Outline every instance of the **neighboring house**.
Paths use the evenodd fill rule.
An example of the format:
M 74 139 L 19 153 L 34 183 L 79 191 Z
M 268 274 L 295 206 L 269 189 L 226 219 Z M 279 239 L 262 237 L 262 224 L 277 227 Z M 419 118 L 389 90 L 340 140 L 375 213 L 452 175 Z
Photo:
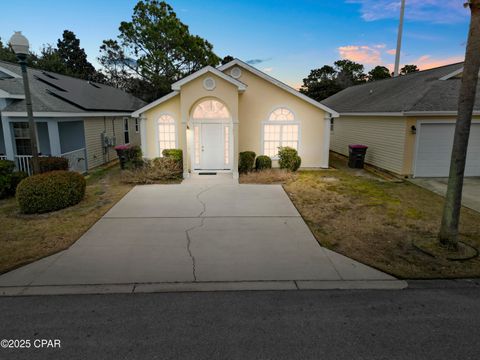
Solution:
M 82 172 L 117 158 L 114 145 L 129 143 L 140 144 L 139 126 L 138 121 L 130 116 L 133 111 L 145 105 L 143 101 L 116 88 L 62 75 L 35 69 L 28 69 L 34 116 L 37 132 L 39 152 L 43 156 L 60 156 L 68 158 L 71 169 Z M 14 160 L 20 170 L 30 172 L 30 164 L 31 152 L 23 84 L 20 68 L 17 64 L 0 61 L 0 158 Z
M 279 146 L 289 146 L 297 149 L 302 159 L 302 167 L 328 168 L 330 117 L 339 115 L 334 111 L 240 60 L 236 59 L 218 68 L 208 66 L 173 84 L 171 93 L 134 112 L 132 116 L 141 118 L 142 151 L 147 158 L 159 157 L 164 149 L 179 148 L 184 152 L 184 176 L 188 177 L 190 173 L 204 171 L 229 172 L 238 177 L 238 153 L 244 151 L 253 151 L 258 155 L 265 154 L 276 160 Z
M 348 144 L 364 144 L 368 146 L 366 162 L 404 176 L 425 177 L 448 177 L 458 103 L 458 97 L 464 63 L 457 63 L 390 79 L 372 82 L 348 88 L 321 102 L 338 112 L 341 116 L 332 122 L 330 150 L 348 156 Z M 469 142 L 465 175 L 470 176 L 480 176 L 480 84 L 479 84 Z

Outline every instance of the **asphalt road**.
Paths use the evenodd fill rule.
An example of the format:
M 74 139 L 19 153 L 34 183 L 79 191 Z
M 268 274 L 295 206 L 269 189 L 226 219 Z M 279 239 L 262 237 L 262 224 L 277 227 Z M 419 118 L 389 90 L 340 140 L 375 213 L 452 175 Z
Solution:
M 22 297 L 0 297 L 0 339 L 27 339 L 33 343 L 30 349 L 0 349 L 0 359 L 263 359 L 478 359 L 480 354 L 480 282 L 413 284 L 410 289 L 397 291 L 294 291 L 248 292 L 183 293 Z M 61 349 L 33 348 L 34 339 L 60 339 Z

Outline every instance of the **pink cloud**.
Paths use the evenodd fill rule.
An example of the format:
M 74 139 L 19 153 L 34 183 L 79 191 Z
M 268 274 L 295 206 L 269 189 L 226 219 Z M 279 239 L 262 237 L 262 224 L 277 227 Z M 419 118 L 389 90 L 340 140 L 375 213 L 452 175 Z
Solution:
M 396 49 L 390 49 L 386 51 L 387 54 L 392 55 L 396 55 Z
M 339 53 L 342 58 L 357 62 L 364 64 L 378 64 L 382 62 L 381 57 L 381 53 L 377 45 L 371 46 L 363 45 L 359 46 L 355 45 L 350 45 L 346 46 L 342 46 L 338 48 Z
M 420 70 L 425 70 L 433 68 L 460 62 L 464 61 L 464 56 L 452 56 L 444 58 L 433 58 L 429 55 L 423 55 L 410 63 L 417 65 Z

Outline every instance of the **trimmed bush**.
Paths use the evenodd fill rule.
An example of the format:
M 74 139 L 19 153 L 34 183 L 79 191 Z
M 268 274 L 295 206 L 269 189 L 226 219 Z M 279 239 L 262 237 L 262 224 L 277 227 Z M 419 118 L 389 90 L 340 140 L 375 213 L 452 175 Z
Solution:
M 182 164 L 182 169 L 183 167 L 183 151 L 180 149 L 164 149 L 162 152 L 163 157 L 171 158 L 172 159 Z
M 290 171 L 297 171 L 301 164 L 301 159 L 298 155 L 298 151 L 290 147 L 280 147 L 279 150 L 278 154 L 279 158 L 279 165 L 281 169 L 286 169 Z
M 86 186 L 86 182 L 83 176 L 78 173 L 74 172 L 60 170 L 31 176 L 21 181 L 17 188 L 16 198 L 22 212 L 27 214 L 38 213 L 43 213 L 62 209 L 77 204 L 84 198 Z
M 38 160 L 40 173 L 44 173 L 52 171 L 61 170 L 65 170 L 65 171 L 69 169 L 69 166 L 68 159 L 61 157 L 39 157 Z
M 271 169 L 272 167 L 272 161 L 270 157 L 265 155 L 261 155 L 257 157 L 255 161 L 255 169 L 258 171 L 266 169 Z
M 13 172 L 15 167 L 14 162 L 7 160 L 0 160 L 0 199 L 16 195 L 15 194 L 16 188 L 19 182 L 28 176 L 25 172 Z
M 251 151 L 246 151 L 244 152 L 240 152 L 239 155 L 239 164 L 238 169 L 239 173 L 247 173 L 252 171 L 254 167 L 255 159 L 256 155 L 255 152 Z
M 2 175 L 6 175 L 10 174 L 14 171 L 15 165 L 16 164 L 12 161 L 8 160 L 0 160 L 0 176 Z

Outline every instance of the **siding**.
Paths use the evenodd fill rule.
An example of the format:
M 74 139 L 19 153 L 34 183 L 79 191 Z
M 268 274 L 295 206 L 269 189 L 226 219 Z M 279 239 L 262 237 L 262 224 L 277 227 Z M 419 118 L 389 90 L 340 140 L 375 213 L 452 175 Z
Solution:
M 84 119 L 85 141 L 87 151 L 88 169 L 90 169 L 116 159 L 117 157 L 114 147 L 108 147 L 106 151 L 102 146 L 101 135 L 104 131 L 108 137 L 116 137 L 116 145 L 120 145 L 124 144 L 123 117 L 101 117 L 99 118 L 88 118 Z M 140 138 L 139 134 L 135 133 L 134 119 L 129 118 L 129 130 L 130 144 L 135 145 L 140 145 Z
M 403 172 L 406 128 L 406 120 L 402 117 L 346 117 L 342 116 L 334 120 L 334 130 L 331 134 L 331 138 L 330 149 L 338 153 L 348 156 L 348 144 L 363 144 L 369 147 L 367 151 L 366 162 L 384 169 L 400 174 Z

